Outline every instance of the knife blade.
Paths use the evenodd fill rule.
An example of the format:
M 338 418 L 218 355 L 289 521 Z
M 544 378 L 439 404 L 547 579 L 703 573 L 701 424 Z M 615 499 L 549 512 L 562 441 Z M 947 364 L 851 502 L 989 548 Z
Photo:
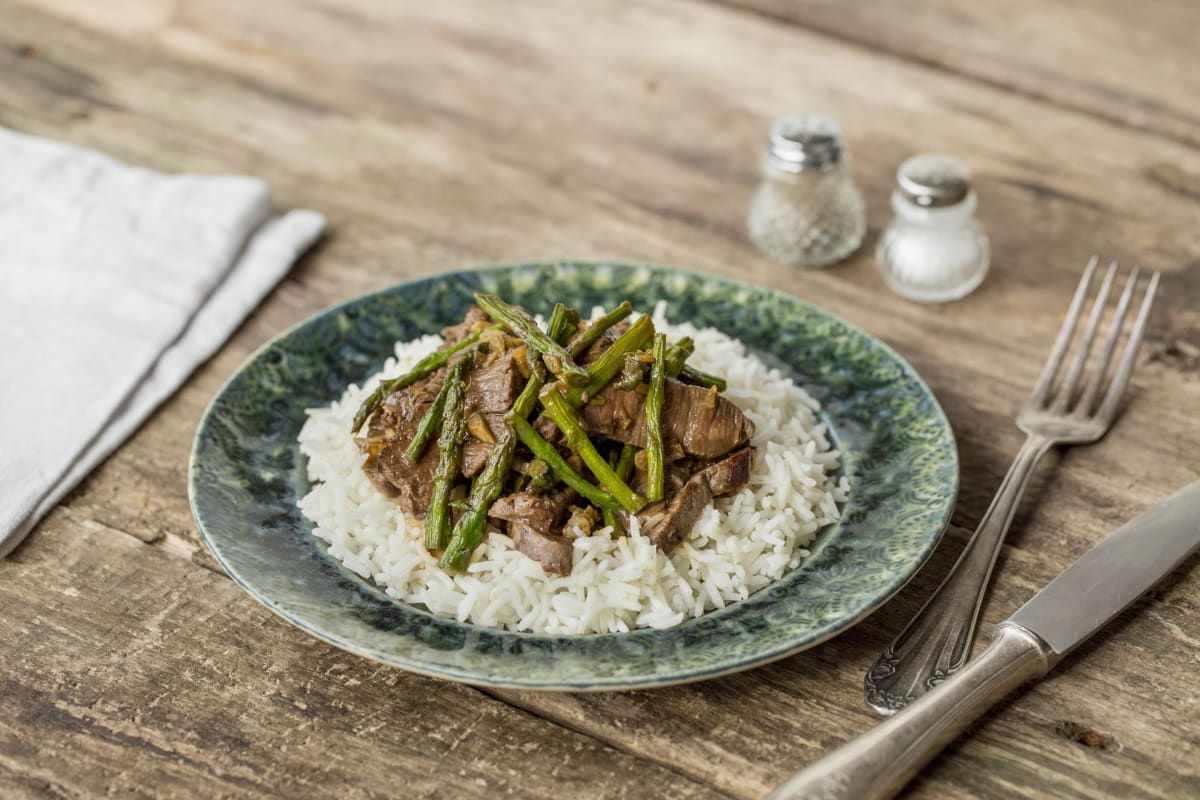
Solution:
M 1034 633 L 1060 658 L 1121 612 L 1200 546 L 1200 480 L 1178 491 L 1113 532 L 1066 569 L 1007 620 Z
M 1010 617 L 996 626 L 988 648 L 956 674 L 884 722 L 792 776 L 768 795 L 768 800 L 798 800 L 802 798 L 881 800 L 894 796 L 930 759 L 989 707 L 1026 681 L 1041 677 L 1072 649 L 1088 638 L 1200 548 L 1200 481 L 1193 482 L 1110 534 L 1050 582 Z

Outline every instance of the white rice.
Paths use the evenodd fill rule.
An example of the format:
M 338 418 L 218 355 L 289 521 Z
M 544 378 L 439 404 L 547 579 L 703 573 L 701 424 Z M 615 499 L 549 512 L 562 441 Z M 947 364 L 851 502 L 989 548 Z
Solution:
M 688 537 L 669 557 L 636 530 L 614 537 L 608 527 L 574 541 L 574 564 L 570 576 L 547 575 L 539 564 L 515 550 L 509 538 L 491 526 L 485 542 L 476 549 L 466 574 L 449 575 L 423 547 L 422 521 L 405 516 L 396 500 L 379 493 L 360 468 L 363 458 L 347 433 L 356 408 L 381 379 L 400 375 L 442 343 L 437 335 L 397 344 L 394 357 L 362 387 L 352 385 L 328 408 L 312 409 L 299 437 L 313 488 L 300 502 L 301 511 L 315 524 L 314 534 L 329 543 L 329 552 L 361 577 L 372 579 L 393 598 L 425 606 L 435 614 L 478 625 L 548 634 L 620 633 L 638 627 L 665 628 L 745 598 L 784 575 L 808 555 L 806 548 L 820 528 L 837 520 L 849 486 L 844 479 L 834 480 L 840 459 L 815 415 L 819 404 L 780 373 L 748 354 L 744 345 L 717 330 L 665 324 L 662 303 L 655 312 L 657 327 L 673 339 L 688 335 L 697 343 L 690 364 L 728 379 L 727 395 L 755 423 L 755 459 L 748 487 L 706 509 Z

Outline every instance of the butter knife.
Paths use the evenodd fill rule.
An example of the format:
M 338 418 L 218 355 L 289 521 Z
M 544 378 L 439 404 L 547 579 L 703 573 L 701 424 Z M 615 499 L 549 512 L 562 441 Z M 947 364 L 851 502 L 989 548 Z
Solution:
M 892 797 L 937 753 L 985 710 L 1022 684 L 1045 675 L 1059 661 L 1200 548 L 1200 481 L 1194 482 L 1122 526 L 1082 556 L 993 631 L 989 646 L 963 669 L 883 723 L 792 776 L 768 795 L 768 800 L 875 800 Z

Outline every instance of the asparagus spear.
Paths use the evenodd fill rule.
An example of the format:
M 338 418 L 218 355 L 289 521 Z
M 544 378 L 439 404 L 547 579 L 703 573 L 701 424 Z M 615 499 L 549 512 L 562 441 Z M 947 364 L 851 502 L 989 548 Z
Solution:
M 615 534 L 623 535 L 625 531 L 622 521 L 614 510 L 609 508 L 602 508 L 602 518 L 605 526 L 610 527 Z M 632 447 L 628 445 L 624 445 L 620 451 L 614 449 L 609 455 L 608 460 L 614 470 L 622 480 L 627 480 L 629 474 L 621 475 L 621 458 L 624 454 L 625 448 L 629 448 L 632 452 Z
M 651 369 L 650 385 L 646 396 L 645 411 L 647 441 L 646 452 L 648 470 L 646 488 L 646 499 L 651 502 L 663 500 L 664 468 L 664 456 L 661 420 L 664 392 L 664 386 L 666 367 L 666 350 L 665 335 L 660 333 L 655 335 L 653 350 L 654 359 Z
M 585 386 L 571 386 L 565 396 L 568 403 L 576 407 L 583 404 L 585 395 L 589 399 L 600 392 L 622 370 L 625 354 L 640 350 L 651 339 L 654 333 L 653 323 L 649 315 L 643 315 L 626 330 L 601 357 L 591 364 L 587 369 L 590 379 Z
M 686 360 L 694 352 L 695 346 L 693 340 L 689 337 L 683 337 L 667 349 L 666 358 L 666 376 L 676 378 L 684 367 Z
M 445 413 L 438 442 L 440 454 L 434 478 L 432 497 L 425 519 L 425 545 L 429 550 L 445 549 L 449 540 L 449 515 L 448 502 L 451 485 L 458 475 L 461 464 L 461 447 L 465 431 L 465 388 L 462 379 L 467 359 L 457 360 L 452 366 L 448 377 L 449 389 L 445 403 Z
M 716 386 L 719 391 L 724 392 L 728 388 L 725 379 L 704 372 L 685 363 L 687 358 L 694 352 L 695 346 L 690 337 L 684 337 L 668 348 L 666 359 L 667 367 L 666 375 L 670 377 L 678 377 L 685 382 L 702 386 L 706 388 Z
M 356 433 L 374 410 L 391 394 L 404 388 L 432 374 L 449 362 L 452 356 L 470 346 L 474 345 L 479 339 L 482 331 L 477 331 L 462 341 L 446 349 L 431 354 L 422 359 L 411 371 L 397 378 L 382 382 L 367 398 L 360 407 L 353 420 L 352 433 Z
M 522 417 L 515 417 L 510 421 L 518 437 L 534 454 L 537 458 L 545 462 L 561 480 L 599 508 L 613 508 L 621 506 L 614 498 L 584 479 L 572 469 L 552 445 L 539 435 L 530 423 Z
M 606 331 L 632 313 L 632 307 L 629 301 L 624 301 L 602 317 L 588 323 L 587 327 L 573 336 L 568 343 L 567 349 L 573 357 L 577 357 L 583 353 Z
M 630 444 L 623 444 L 615 469 L 616 473 L 623 481 L 627 481 L 632 473 L 635 462 L 635 457 L 637 452 L 637 448 Z
M 551 418 L 563 433 L 571 450 L 578 454 L 605 490 L 627 511 L 635 513 L 645 505 L 645 499 L 638 495 L 619 477 L 598 452 L 582 428 L 573 408 L 554 384 L 541 391 L 539 396 L 546 414 Z
M 405 450 L 405 455 L 408 460 L 415 464 L 423 455 L 434 432 L 441 424 L 447 398 L 452 384 L 456 379 L 455 370 L 451 369 L 447 374 L 438 393 L 430 406 L 419 422 L 416 432 Z
M 712 375 L 685 364 L 680 372 L 678 377 L 684 382 L 709 388 L 715 386 L 719 392 L 724 392 L 727 388 L 727 382 L 721 377 Z
M 542 354 L 542 359 L 551 372 L 555 374 L 571 385 L 585 385 L 590 377 L 585 369 L 577 365 L 568 351 L 548 334 L 540 330 L 534 321 L 525 313 L 494 295 L 476 293 L 475 298 L 477 303 L 490 317 L 506 326 L 516 335 L 525 341 L 528 346 L 535 349 Z

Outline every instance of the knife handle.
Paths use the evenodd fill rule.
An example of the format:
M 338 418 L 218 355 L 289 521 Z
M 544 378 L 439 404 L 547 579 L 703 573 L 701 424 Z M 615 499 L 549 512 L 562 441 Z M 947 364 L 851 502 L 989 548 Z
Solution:
M 769 794 L 767 800 L 879 800 L 893 797 L 922 767 L 984 711 L 1021 684 L 1045 674 L 1051 664 L 1052 650 L 1033 633 L 1014 623 L 1002 623 L 995 629 L 990 643 L 983 653 L 946 681 L 876 727 L 792 776 Z

